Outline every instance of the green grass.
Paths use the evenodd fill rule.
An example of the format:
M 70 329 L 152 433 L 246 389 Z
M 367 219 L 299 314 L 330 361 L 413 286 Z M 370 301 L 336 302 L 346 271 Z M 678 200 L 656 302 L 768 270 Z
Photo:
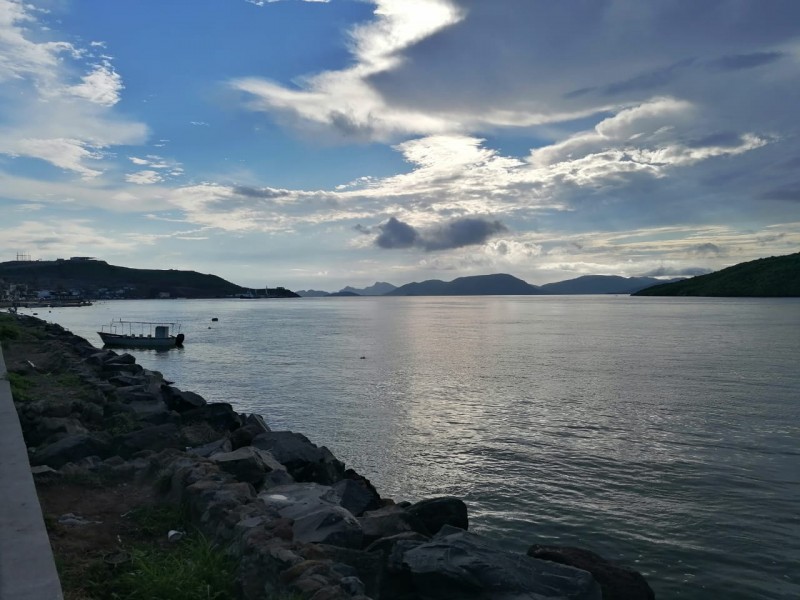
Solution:
M 30 391 L 33 387 L 33 383 L 29 379 L 22 375 L 16 373 L 8 372 L 5 377 L 9 381 L 13 398 L 18 402 L 25 402 L 31 399 Z
M 119 548 L 130 556 L 130 560 L 121 564 L 108 564 L 99 557 L 88 563 L 74 562 L 64 558 L 56 560 L 66 598 L 129 600 L 233 600 L 236 562 L 215 546 L 198 531 L 192 530 L 180 541 L 173 543 L 166 542 L 167 532 L 172 529 L 188 529 L 185 511 L 173 506 L 161 505 L 136 509 L 125 515 L 129 519 L 135 532 L 134 541 Z
M 19 339 L 20 335 L 20 330 L 10 315 L 0 315 L 0 346 L 5 349 L 7 348 L 10 341 Z
M 112 580 L 117 596 L 129 600 L 150 600 L 157 598 L 176 600 L 231 600 L 235 597 L 233 588 L 235 567 L 234 561 L 225 555 L 199 533 L 194 533 L 176 544 L 174 548 L 140 547 L 131 549 L 132 560 L 129 569 Z

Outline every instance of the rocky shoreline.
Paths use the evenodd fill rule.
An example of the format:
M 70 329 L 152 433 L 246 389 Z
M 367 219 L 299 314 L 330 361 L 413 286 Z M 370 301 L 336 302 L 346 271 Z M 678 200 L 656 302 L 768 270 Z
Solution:
M 285 590 L 310 600 L 514 599 L 634 600 L 655 598 L 641 574 L 582 549 L 533 545 L 526 555 L 508 552 L 481 536 L 468 532 L 468 509 L 462 500 L 451 497 L 431 498 L 414 504 L 383 498 L 365 477 L 348 468 L 325 447 L 318 447 L 298 432 L 272 431 L 261 415 L 237 413 L 229 403 L 208 403 L 198 394 L 177 388 L 159 373 L 142 368 L 132 355 L 97 348 L 59 326 L 31 317 L 17 316 L 18 324 L 37 331 L 37 362 L 17 355 L 7 370 L 22 377 L 41 372 L 77 380 L 87 392 L 77 399 L 66 394 L 59 401 L 14 397 L 36 480 L 78 475 L 99 476 L 105 481 L 135 481 L 153 486 L 164 501 L 186 507 L 191 523 L 237 560 L 236 595 L 245 600 L 266 600 Z

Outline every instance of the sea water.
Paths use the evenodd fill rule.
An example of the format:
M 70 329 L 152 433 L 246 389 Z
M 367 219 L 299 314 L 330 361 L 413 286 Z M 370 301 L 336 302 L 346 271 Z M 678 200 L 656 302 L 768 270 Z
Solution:
M 335 298 L 279 300 L 201 300 L 113 301 L 82 308 L 37 309 L 39 317 L 55 321 L 99 346 L 98 328 L 113 318 L 182 321 L 186 347 L 163 352 L 132 350 L 140 364 L 213 401 L 231 402 L 239 411 L 262 413 L 273 429 L 299 430 L 371 480 L 384 497 L 413 501 L 432 496 L 457 495 L 468 503 L 472 529 L 523 553 L 533 543 L 581 546 L 642 571 L 660 598 L 796 599 L 800 592 L 800 300 L 532 296 L 525 297 Z

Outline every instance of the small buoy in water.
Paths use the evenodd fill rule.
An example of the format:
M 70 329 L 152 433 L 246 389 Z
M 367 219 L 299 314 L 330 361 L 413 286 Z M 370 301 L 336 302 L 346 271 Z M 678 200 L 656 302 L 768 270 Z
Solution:
M 219 318 L 215 317 L 211 319 L 212 322 L 216 322 L 219 320 L 217 319 Z
M 366 359 L 366 357 L 365 356 L 361 356 L 360 359 Z

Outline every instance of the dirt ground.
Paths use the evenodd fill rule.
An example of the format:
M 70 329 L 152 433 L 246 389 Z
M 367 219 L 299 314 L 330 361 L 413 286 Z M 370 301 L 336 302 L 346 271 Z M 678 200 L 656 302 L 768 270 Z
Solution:
M 87 594 L 83 586 L 91 577 L 102 577 L 105 569 L 115 569 L 112 563 L 120 558 L 120 550 L 140 542 L 166 543 L 166 531 L 143 531 L 140 523 L 132 518 L 137 509 L 156 506 L 158 502 L 152 484 L 124 482 L 102 485 L 96 478 L 54 474 L 35 476 L 37 492 L 64 590 L 65 600 L 99 600 Z M 25 380 L 24 400 L 15 396 L 17 401 L 55 403 L 72 406 L 93 391 L 71 374 L 70 367 L 80 360 L 68 346 L 56 340 L 43 340 L 36 329 L 23 327 L 19 338 L 8 340 L 3 344 L 3 352 L 8 372 L 23 375 Z

